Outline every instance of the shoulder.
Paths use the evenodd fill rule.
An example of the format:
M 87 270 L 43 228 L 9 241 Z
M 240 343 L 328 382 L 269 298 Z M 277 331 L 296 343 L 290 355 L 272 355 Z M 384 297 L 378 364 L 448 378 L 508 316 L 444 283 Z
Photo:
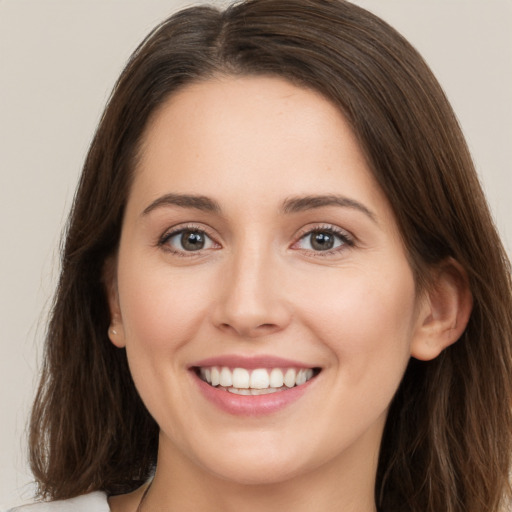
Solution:
M 102 492 L 93 492 L 81 496 L 66 500 L 62 500 L 50 502 L 43 502 L 12 508 L 6 512 L 110 512 L 106 494 Z

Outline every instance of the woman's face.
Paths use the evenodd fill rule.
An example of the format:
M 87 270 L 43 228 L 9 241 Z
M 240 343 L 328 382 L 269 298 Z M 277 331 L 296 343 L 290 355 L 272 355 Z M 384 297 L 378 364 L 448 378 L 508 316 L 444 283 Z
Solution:
M 390 205 L 372 177 L 356 139 L 340 112 L 319 94 L 271 77 L 218 78 L 188 86 L 171 97 L 150 121 L 125 214 L 117 263 L 117 278 L 110 297 L 116 346 L 126 346 L 131 372 L 140 395 L 161 429 L 159 461 L 174 460 L 228 480 L 247 483 L 277 482 L 316 470 L 345 467 L 354 472 L 374 470 L 387 410 L 409 360 L 421 319 L 414 280 Z

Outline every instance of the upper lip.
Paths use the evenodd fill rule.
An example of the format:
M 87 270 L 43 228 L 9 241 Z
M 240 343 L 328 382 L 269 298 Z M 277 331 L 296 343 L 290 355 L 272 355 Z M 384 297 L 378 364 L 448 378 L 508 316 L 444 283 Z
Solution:
M 319 366 L 313 365 L 294 360 L 269 355 L 245 356 L 231 354 L 207 358 L 193 363 L 189 368 L 208 367 L 216 366 L 220 367 L 239 368 L 251 369 L 264 368 L 295 368 L 299 369 L 304 368 L 315 368 Z

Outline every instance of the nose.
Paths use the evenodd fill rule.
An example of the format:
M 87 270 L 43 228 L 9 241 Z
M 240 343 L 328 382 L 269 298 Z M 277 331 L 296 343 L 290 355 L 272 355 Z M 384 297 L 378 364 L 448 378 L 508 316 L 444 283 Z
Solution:
M 240 251 L 231 258 L 223 276 L 214 315 L 214 321 L 217 328 L 227 333 L 235 334 L 246 339 L 257 338 L 278 332 L 286 328 L 289 324 L 292 316 L 290 304 L 286 299 L 283 275 L 272 254 L 252 248 L 252 250 Z

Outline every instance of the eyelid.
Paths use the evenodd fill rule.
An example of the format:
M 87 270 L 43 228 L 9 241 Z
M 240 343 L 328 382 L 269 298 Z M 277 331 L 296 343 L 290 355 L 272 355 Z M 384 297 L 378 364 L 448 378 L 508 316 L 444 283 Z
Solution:
M 356 242 L 356 238 L 348 231 L 332 224 L 324 224 L 326 223 L 314 225 L 310 224 L 304 227 L 299 230 L 291 247 L 293 249 L 303 238 L 316 232 L 328 232 L 340 238 L 344 242 L 341 246 L 333 249 L 322 251 L 315 251 L 304 249 L 295 249 L 297 250 L 301 250 L 316 257 L 325 257 L 334 254 L 338 254 L 346 250 L 351 247 L 355 246 Z
M 341 246 L 333 249 L 322 251 L 318 251 L 296 248 L 294 248 L 318 257 L 323 257 L 342 252 L 356 244 L 356 238 L 349 231 L 332 224 L 320 223 L 322 224 L 309 224 L 300 229 L 294 237 L 294 241 L 291 246 L 292 249 L 305 237 L 315 232 L 328 232 L 340 238 L 344 242 Z M 223 247 L 218 241 L 217 237 L 209 226 L 199 223 L 185 223 L 173 226 L 165 230 L 163 234 L 159 236 L 156 245 L 171 253 L 189 257 L 198 256 L 212 248 L 195 251 L 186 251 L 176 250 L 166 246 L 167 241 L 171 238 L 185 231 L 196 231 L 204 233 L 216 245 L 215 250 Z
M 158 237 L 156 245 L 174 254 L 178 254 L 189 257 L 192 256 L 198 256 L 206 250 L 211 250 L 209 249 L 203 249 L 196 251 L 183 251 L 171 249 L 172 248 L 166 246 L 167 241 L 171 238 L 185 231 L 194 231 L 203 233 L 212 240 L 212 242 L 220 248 L 221 244 L 217 241 L 217 237 L 213 234 L 211 228 L 203 224 L 189 223 L 182 224 L 179 224 L 170 228 L 166 229 L 162 235 Z

